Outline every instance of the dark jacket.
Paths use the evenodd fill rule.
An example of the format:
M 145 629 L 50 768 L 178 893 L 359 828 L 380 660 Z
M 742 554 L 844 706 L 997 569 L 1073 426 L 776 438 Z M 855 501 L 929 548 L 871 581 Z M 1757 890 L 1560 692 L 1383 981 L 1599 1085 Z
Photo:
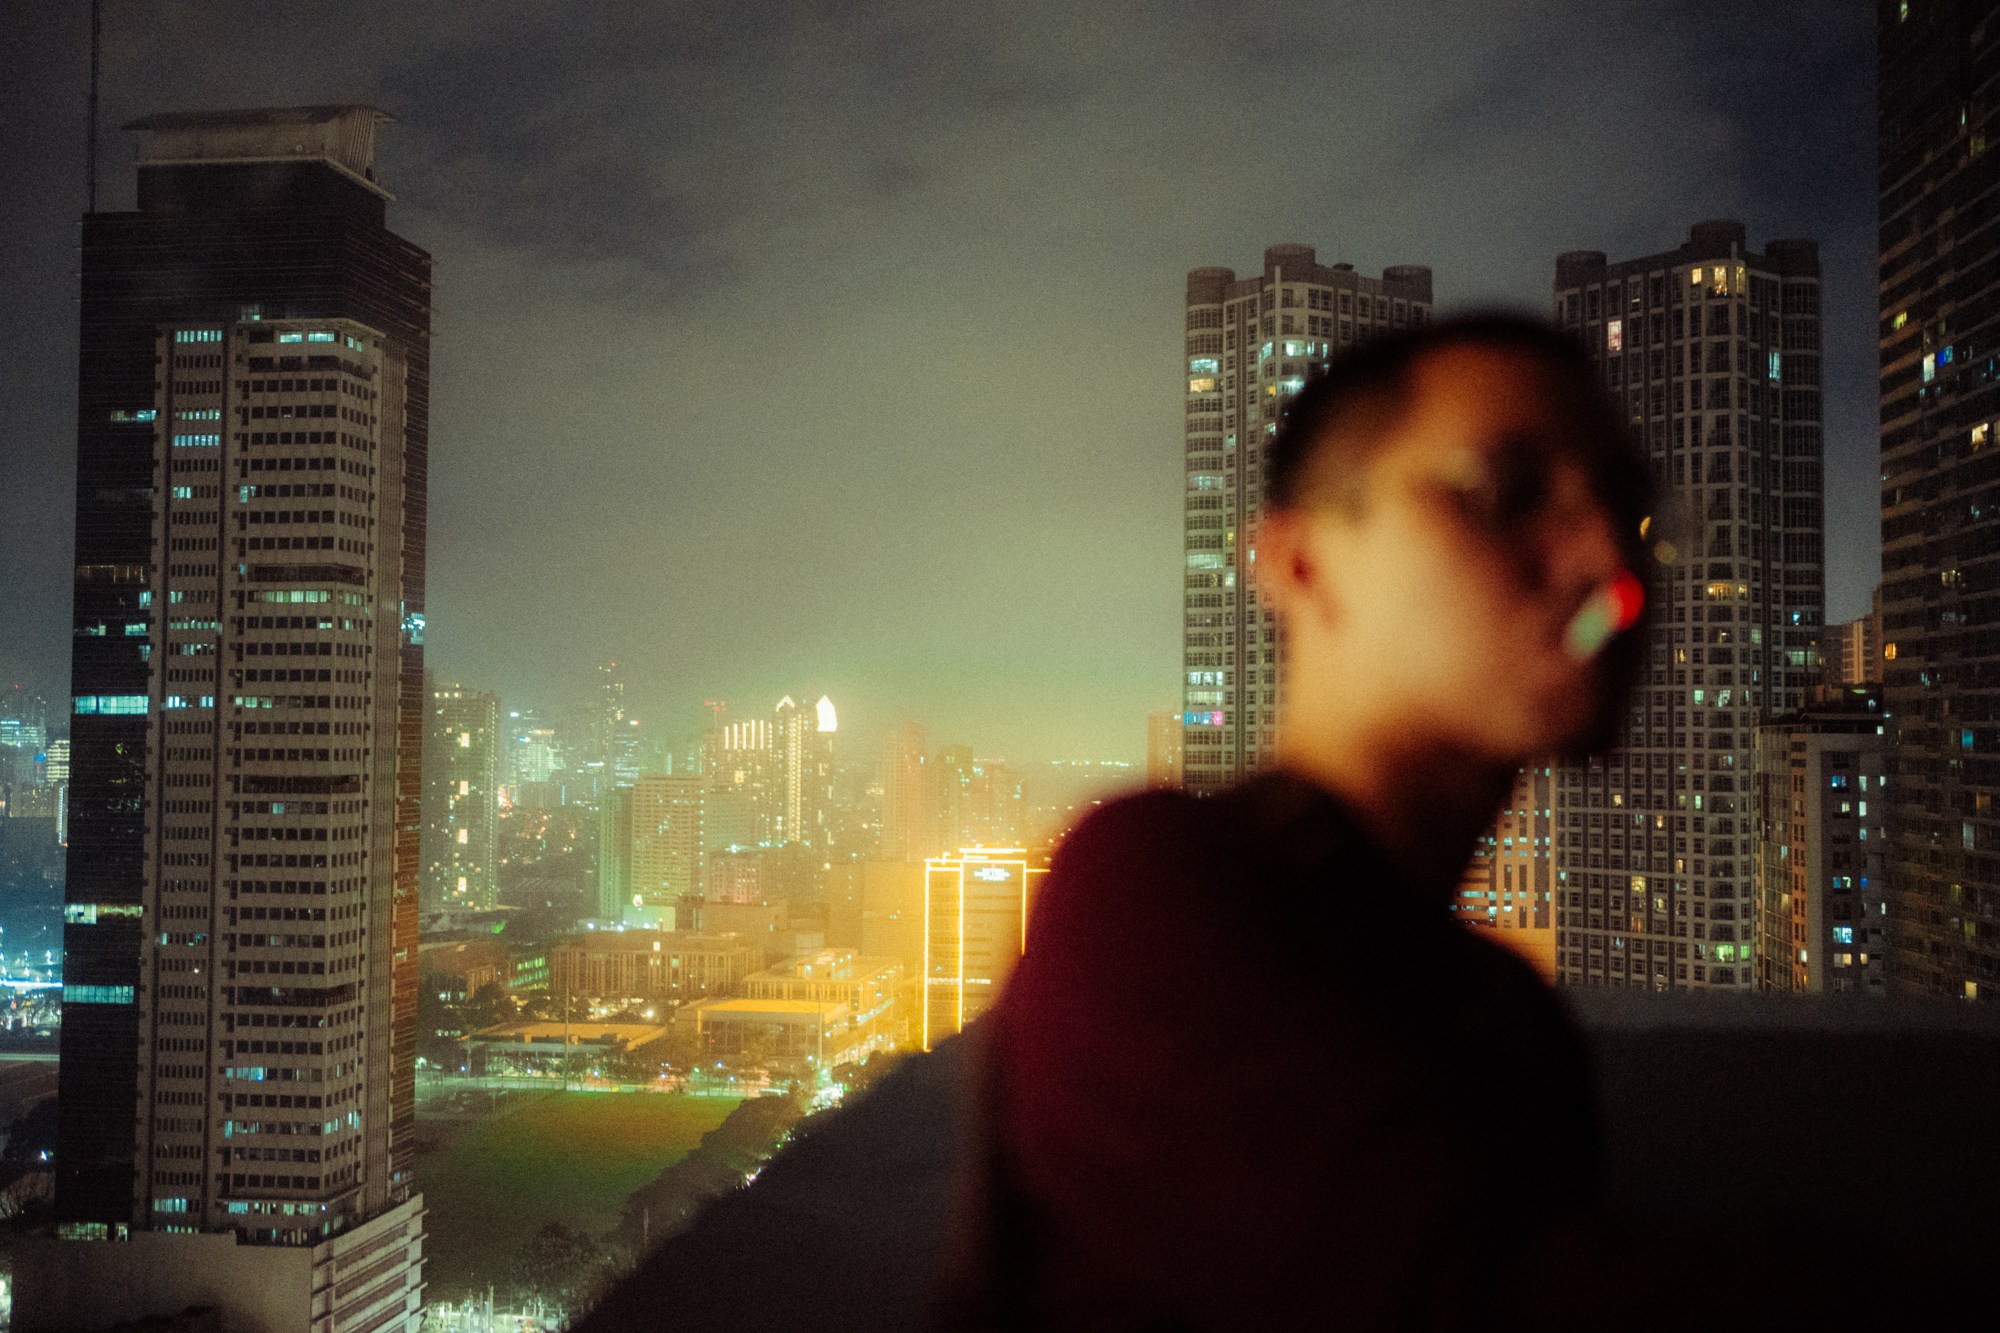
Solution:
M 1066 840 L 1033 910 L 1025 954 L 979 1036 L 981 1148 L 963 1179 L 942 1323 L 948 1327 L 1115 1329 L 1439 1328 L 1509 1324 L 1518 1281 L 1539 1285 L 1597 1199 L 1597 1139 L 1584 1048 L 1554 994 L 1512 952 L 1400 883 L 1338 801 L 1305 781 L 1274 773 L 1208 801 L 1159 792 L 1118 801 L 1089 817 Z

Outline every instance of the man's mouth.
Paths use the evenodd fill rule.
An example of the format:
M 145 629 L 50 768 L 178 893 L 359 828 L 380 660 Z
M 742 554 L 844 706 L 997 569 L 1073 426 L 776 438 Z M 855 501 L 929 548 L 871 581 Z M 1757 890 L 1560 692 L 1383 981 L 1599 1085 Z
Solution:
M 1618 575 L 1594 591 L 1571 618 L 1564 635 L 1564 648 L 1571 658 L 1578 661 L 1589 660 L 1602 651 L 1616 635 L 1636 623 L 1643 608 L 1645 597 L 1643 585 L 1630 571 L 1620 571 Z

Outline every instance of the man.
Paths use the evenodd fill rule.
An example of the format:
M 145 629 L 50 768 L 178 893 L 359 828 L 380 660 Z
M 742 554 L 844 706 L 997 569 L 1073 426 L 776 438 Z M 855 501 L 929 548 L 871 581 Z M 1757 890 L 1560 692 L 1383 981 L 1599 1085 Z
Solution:
M 1217 1329 L 1462 1327 L 1530 1317 L 1519 1298 L 1595 1199 L 1595 1132 L 1583 1050 L 1553 996 L 1516 956 L 1448 915 L 1464 867 L 1525 765 L 1606 745 L 1616 729 L 1636 659 L 1645 475 L 1583 352 L 1554 331 L 1514 317 L 1483 317 L 1435 325 L 1355 351 L 1298 396 L 1264 463 L 1266 502 L 1245 574 L 1281 623 L 1286 691 L 1276 769 L 1209 801 L 1157 792 L 1107 806 L 1066 839 L 1034 911 L 1024 956 L 979 1037 L 985 1143 L 967 1189 L 946 1324 L 975 1327 Z

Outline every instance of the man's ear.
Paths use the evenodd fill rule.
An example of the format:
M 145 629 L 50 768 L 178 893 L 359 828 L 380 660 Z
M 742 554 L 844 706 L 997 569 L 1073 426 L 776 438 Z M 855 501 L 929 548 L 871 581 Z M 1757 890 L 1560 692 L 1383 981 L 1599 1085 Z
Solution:
M 1308 511 L 1292 508 L 1270 509 L 1261 514 L 1250 541 L 1259 593 L 1295 633 L 1310 622 L 1329 628 L 1339 619 L 1340 607 L 1326 544 L 1320 539 L 1323 520 Z

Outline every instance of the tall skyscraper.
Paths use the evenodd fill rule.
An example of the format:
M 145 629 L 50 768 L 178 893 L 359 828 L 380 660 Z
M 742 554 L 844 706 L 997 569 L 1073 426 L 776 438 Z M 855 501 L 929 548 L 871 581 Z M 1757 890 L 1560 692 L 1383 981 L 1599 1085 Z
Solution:
M 718 721 L 710 735 L 702 762 L 707 776 L 707 845 L 713 851 L 774 845 L 781 820 L 781 795 L 772 719 L 752 717 Z
M 934 803 L 926 760 L 924 731 L 913 723 L 893 728 L 884 739 L 880 779 L 882 788 L 881 809 L 877 859 L 883 861 L 922 861 L 935 850 Z
M 56 1209 L 60 1234 L 17 1267 L 16 1326 L 82 1328 L 213 1304 L 264 1327 L 416 1328 L 421 1287 L 422 1205 L 412 1175 L 430 292 L 428 254 L 385 228 L 387 194 L 374 179 L 371 144 L 386 114 L 362 105 L 154 116 L 138 121 L 137 210 L 83 218 L 70 820 Z
M 1685 523 L 1675 559 L 1643 570 L 1651 610 L 1649 659 L 1616 750 L 1588 765 L 1560 770 L 1555 805 L 1559 948 L 1565 985 L 1743 989 L 1752 985 L 1752 922 L 1756 869 L 1751 800 L 1755 726 L 1773 715 L 1797 709 L 1820 673 L 1816 652 L 1823 606 L 1818 257 L 1810 240 L 1772 241 L 1763 255 L 1751 252 L 1738 222 L 1697 224 L 1679 249 L 1614 264 L 1597 251 L 1568 252 L 1556 263 L 1555 304 L 1557 320 L 1591 350 L 1662 488 L 1678 495 Z
M 660 775 L 642 775 L 632 788 L 630 826 L 632 840 L 628 866 L 631 906 L 623 912 L 627 921 L 640 921 L 667 929 L 675 928 L 679 899 L 703 892 L 705 861 L 710 845 L 705 826 L 711 794 L 702 774 Z
M 1277 631 L 1272 612 L 1260 604 L 1244 545 L 1263 504 L 1263 453 L 1284 415 L 1286 402 L 1340 350 L 1390 330 L 1426 324 L 1432 305 L 1432 271 L 1422 266 L 1391 266 L 1378 278 L 1361 277 L 1348 264 L 1321 265 L 1311 246 L 1279 245 L 1265 250 L 1262 272 L 1239 279 L 1230 268 L 1200 268 L 1189 272 L 1186 289 L 1185 518 L 1183 711 L 1185 786 L 1196 793 L 1211 793 L 1265 766 L 1272 754 L 1281 704 Z
M 1880 378 L 1884 697 L 1891 743 L 1891 988 L 1984 1000 L 2000 992 L 2000 933 L 1990 927 L 2000 902 L 2000 648 L 1989 627 L 1990 556 L 2000 549 L 2000 509 L 1987 498 L 2000 449 L 2000 404 L 1993 331 L 2000 276 L 1986 260 L 1986 220 L 2000 192 L 1994 149 L 2000 138 L 1990 86 L 2000 69 L 2000 28 L 1990 4 L 1966 0 L 1878 4 Z
M 972 847 L 986 843 L 984 821 L 979 817 L 983 794 L 984 777 L 969 745 L 946 745 L 927 759 L 936 828 L 931 841 L 937 847 Z
M 1755 782 L 1755 834 L 1759 868 L 1755 948 L 1756 984 L 1762 989 L 1794 993 L 1844 992 L 1879 995 L 1886 991 L 1889 883 L 1884 875 L 1888 745 L 1877 686 L 1829 687 L 1813 688 L 1805 708 L 1758 727 Z
M 803 844 L 822 856 L 830 850 L 830 826 L 828 816 L 833 802 L 834 742 L 837 731 L 837 714 L 831 699 L 824 694 L 810 707 L 786 695 L 774 709 L 773 739 L 775 748 L 777 797 L 776 842 Z
M 554 728 L 546 724 L 536 709 L 511 710 L 504 719 L 500 773 L 501 781 L 512 788 L 548 782 L 564 765 L 563 751 Z
M 605 793 L 599 804 L 597 916 L 603 922 L 621 922 L 632 899 L 632 861 L 634 842 L 633 825 L 636 787 L 621 787 Z
M 425 737 L 422 899 L 427 906 L 488 909 L 498 906 L 497 870 L 499 703 L 497 696 L 451 684 L 430 691 Z

